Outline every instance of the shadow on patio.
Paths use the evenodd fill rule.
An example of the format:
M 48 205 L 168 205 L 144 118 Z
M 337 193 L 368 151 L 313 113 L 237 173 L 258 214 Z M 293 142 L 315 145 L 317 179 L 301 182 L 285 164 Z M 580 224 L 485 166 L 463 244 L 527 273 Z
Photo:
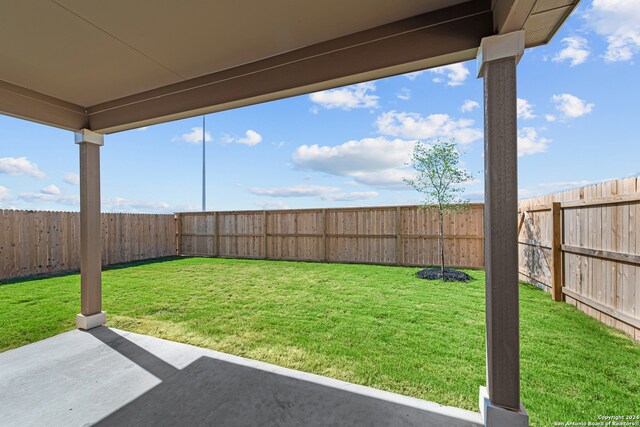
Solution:
M 86 332 L 71 331 L 0 355 L 0 405 L 9 410 L 0 415 L 0 424 L 46 425 L 221 425 L 230 426 L 263 425 L 314 425 L 475 426 L 482 425 L 479 414 L 319 376 L 178 343 L 103 327 Z

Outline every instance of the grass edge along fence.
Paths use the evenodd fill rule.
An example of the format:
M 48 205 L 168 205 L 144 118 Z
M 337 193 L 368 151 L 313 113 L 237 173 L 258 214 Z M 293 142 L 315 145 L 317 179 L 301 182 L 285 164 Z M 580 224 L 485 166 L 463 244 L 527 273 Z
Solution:
M 78 270 L 80 266 L 80 221 L 79 212 L 36 211 L 16 210 L 0 210 L 0 280 Z M 102 264 L 107 265 L 170 256 L 176 255 L 175 238 L 175 220 L 173 214 L 153 214 L 103 213 L 101 222 L 102 240 Z
M 332 262 L 412 266 L 438 265 L 438 220 L 435 212 L 414 206 L 385 206 L 379 207 L 198 212 L 176 213 L 176 243 L 179 255 L 259 259 Z M 445 219 L 446 261 L 448 265 L 463 268 L 484 268 L 483 204 L 471 204 L 467 211 L 454 215 L 447 215 Z
M 534 284 L 552 293 L 553 300 L 565 301 L 591 316 L 610 326 L 617 328 L 636 340 L 640 342 L 640 176 L 605 182 L 521 201 L 518 211 L 520 280 Z

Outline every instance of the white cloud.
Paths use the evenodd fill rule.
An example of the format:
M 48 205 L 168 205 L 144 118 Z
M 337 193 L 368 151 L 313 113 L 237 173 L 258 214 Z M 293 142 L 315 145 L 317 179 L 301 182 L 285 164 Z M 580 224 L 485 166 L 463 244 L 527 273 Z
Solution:
M 470 73 L 464 63 L 460 63 L 434 68 L 429 70 L 427 70 L 439 76 L 445 76 L 447 79 L 447 86 L 457 86 L 462 85 L 470 74 Z M 440 83 L 444 81 L 441 77 L 437 77 L 432 80 L 437 83 Z
M 604 57 L 607 62 L 629 61 L 633 59 L 634 55 L 640 51 L 640 2 L 636 0 L 593 0 L 592 6 L 585 15 L 589 26 L 599 35 L 605 37 L 608 45 Z
M 398 188 L 407 188 L 402 179 L 411 176 L 411 170 L 406 166 L 410 159 L 416 142 L 399 139 L 389 140 L 384 137 L 377 137 L 351 141 L 335 146 L 303 145 L 296 149 L 292 157 L 293 164 L 299 169 L 316 171 L 338 176 L 350 177 L 357 183 L 379 187 Z
M 281 187 L 269 187 L 265 188 L 261 187 L 252 187 L 249 191 L 255 195 L 271 197 L 283 197 L 287 198 L 292 197 L 317 197 L 326 195 L 330 193 L 339 191 L 341 188 L 328 186 L 308 185 L 293 185 L 295 186 Z
M 394 190 L 406 190 L 410 188 L 406 183 L 404 179 L 410 179 L 414 177 L 414 171 L 408 167 L 400 167 L 376 171 L 354 171 L 351 175 L 356 182 L 360 184 L 383 189 Z
M 457 86 L 462 85 L 470 74 L 469 71 L 464 63 L 456 63 L 458 64 L 453 64 L 405 74 L 408 79 L 413 80 L 427 72 L 435 74 L 437 76 L 433 78 L 433 82 L 438 83 L 444 83 L 446 78 L 448 86 Z
M 359 140 L 354 140 L 335 146 L 303 145 L 297 148 L 293 154 L 293 163 L 302 170 L 314 170 L 341 176 L 349 176 L 354 171 L 375 171 L 393 168 L 407 163 L 410 159 L 415 142 L 407 141 L 398 139 L 390 141 L 383 137 L 367 138 Z
M 539 135 L 536 129 L 531 127 L 526 127 L 519 130 L 517 138 L 518 152 L 518 157 L 523 156 L 546 152 L 548 144 L 552 141 Z
M 102 200 L 102 210 L 106 212 L 122 212 L 145 213 L 172 213 L 178 211 L 192 211 L 199 210 L 199 207 L 192 205 L 173 205 L 163 202 L 150 202 L 117 197 L 104 200 Z M 21 193 L 18 198 L 29 203 L 39 203 L 46 202 L 69 206 L 78 206 L 80 203 L 79 195 L 75 194 L 64 194 L 61 189 L 52 184 L 43 188 L 38 192 L 29 192 Z M 4 187 L 0 186 L 0 202 L 4 201 L 2 188 Z M 9 195 L 11 200 L 16 199 Z
M 79 197 L 76 193 L 75 195 L 63 194 L 59 188 L 52 184 L 43 188 L 37 193 L 30 192 L 20 193 L 19 198 L 27 202 L 33 203 L 42 202 L 49 202 L 66 205 L 74 206 L 79 205 Z
M 551 114 L 547 114 L 546 113 L 545 118 L 548 122 L 555 122 L 557 119 L 555 115 Z
M 202 138 L 203 128 L 201 127 L 191 127 L 191 132 L 183 134 L 179 139 L 179 140 L 190 143 L 197 144 L 202 142 Z M 205 135 L 206 142 L 211 142 L 212 138 L 209 132 L 206 132 Z
M 120 197 L 109 199 L 107 199 L 104 204 L 106 209 L 111 210 L 123 210 L 129 212 L 129 211 L 150 210 L 157 211 L 159 210 L 163 211 L 171 209 L 171 204 L 164 202 L 150 202 L 137 200 L 133 200 Z
M 594 181 L 580 180 L 578 181 L 554 182 L 537 184 L 526 188 L 520 188 L 518 191 L 519 198 L 527 198 L 544 195 L 576 188 L 582 187 L 593 183 Z
M 460 109 L 461 112 L 469 112 L 477 108 L 480 106 L 478 102 L 471 100 L 465 100 L 463 104 Z
M 256 145 L 262 141 L 262 137 L 260 134 L 253 130 L 250 129 L 245 132 L 245 137 L 241 138 L 238 138 L 237 143 L 250 146 Z
M 3 187 L 5 186 L 0 186 L 0 202 L 13 200 L 13 197 L 8 189 L 9 188 Z
M 559 62 L 570 61 L 570 66 L 572 67 L 584 63 L 587 59 L 590 53 L 588 45 L 587 39 L 577 36 L 572 37 L 567 37 L 561 40 L 565 44 L 565 48 L 558 52 L 552 59 L 555 62 Z
M 103 200 L 102 205 L 104 211 L 111 212 L 153 213 L 171 213 L 179 211 L 198 211 L 200 206 L 190 205 L 174 205 L 164 202 L 154 202 L 139 200 L 129 199 L 121 197 L 117 197 Z
M 462 119 L 456 120 L 445 114 L 434 114 L 424 117 L 417 113 L 407 113 L 394 111 L 390 111 L 382 114 L 377 118 L 376 123 L 377 129 L 380 134 L 410 139 L 449 138 L 455 138 L 456 142 L 463 144 L 468 144 L 483 139 L 483 132 L 479 129 L 470 127 L 474 124 L 474 121 L 469 119 Z
M 289 209 L 289 205 L 288 205 L 284 202 L 280 200 L 276 200 L 270 201 L 259 201 L 255 203 L 257 207 L 268 210 L 273 209 Z
M 517 98 L 517 117 L 520 119 L 526 119 L 524 120 L 532 119 L 536 117 L 533 111 L 533 105 L 531 104 L 525 99 Z
M 349 110 L 357 108 L 374 108 L 378 106 L 379 97 L 369 92 L 375 92 L 376 86 L 374 82 L 366 82 L 345 87 L 317 92 L 309 95 L 311 101 L 326 109 L 336 109 Z
M 34 178 L 41 179 L 46 178 L 46 175 L 39 169 L 38 165 L 28 160 L 27 157 L 20 157 L 16 158 L 12 157 L 0 158 L 0 173 L 2 173 L 14 176 L 30 176 Z
M 263 139 L 261 135 L 257 132 L 251 129 L 250 129 L 245 132 L 245 137 L 235 137 L 228 135 L 223 135 L 222 142 L 228 144 L 240 144 L 250 146 L 254 146 L 260 143 Z
M 418 77 L 426 72 L 426 70 L 422 70 L 420 71 L 412 72 L 405 74 L 405 78 L 406 76 L 408 79 L 413 81 L 414 80 Z
M 134 130 L 141 131 L 145 131 L 150 127 L 148 126 L 143 126 L 145 127 L 141 127 Z
M 483 203 L 484 201 L 484 191 L 471 191 L 473 192 L 468 192 L 464 193 L 463 198 L 468 200 L 471 203 Z
M 56 185 L 52 184 L 43 188 L 41 191 L 43 194 L 47 194 L 57 196 L 61 194 L 61 190 Z
M 374 191 L 365 191 L 361 192 L 352 192 L 334 193 L 328 194 L 322 197 L 324 200 L 333 201 L 360 201 L 372 198 L 378 196 L 378 193 Z
M 401 100 L 409 100 L 411 97 L 411 92 L 410 90 L 406 88 L 402 88 L 397 92 L 396 97 Z
M 15 198 L 11 193 L 8 188 L 5 187 L 0 185 L 0 208 L 7 209 L 17 209 L 15 206 L 10 203 L 15 200 Z
M 269 187 L 265 188 L 257 187 L 252 188 L 248 191 L 259 196 L 288 198 L 295 197 L 317 197 L 323 200 L 332 201 L 358 201 L 367 199 L 378 196 L 378 193 L 373 191 L 351 192 L 340 192 L 340 187 L 310 185 L 295 185 L 284 187 Z M 262 207 L 271 206 L 281 206 L 280 200 L 268 205 L 265 203 L 259 205 Z
M 63 178 L 63 181 L 69 184 L 74 185 L 79 185 L 79 175 L 74 173 L 66 173 Z
M 585 102 L 585 101 L 573 95 L 564 93 L 566 94 L 554 95 L 552 96 L 552 100 L 556 105 L 556 109 L 563 113 L 566 118 L 576 118 L 589 113 L 593 110 L 594 104 Z

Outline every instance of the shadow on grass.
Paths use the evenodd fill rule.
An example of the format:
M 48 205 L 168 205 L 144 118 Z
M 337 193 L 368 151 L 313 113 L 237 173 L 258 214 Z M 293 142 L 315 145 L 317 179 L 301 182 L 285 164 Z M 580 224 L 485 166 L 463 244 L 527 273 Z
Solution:
M 47 279 L 55 277 L 61 277 L 75 275 L 79 274 L 80 270 L 78 269 L 29 276 L 0 280 L 0 286 L 4 285 L 15 284 Z M 171 256 L 163 257 L 143 260 L 133 261 L 103 266 L 102 271 L 116 270 L 121 269 L 139 266 L 161 263 L 177 260 L 190 257 Z

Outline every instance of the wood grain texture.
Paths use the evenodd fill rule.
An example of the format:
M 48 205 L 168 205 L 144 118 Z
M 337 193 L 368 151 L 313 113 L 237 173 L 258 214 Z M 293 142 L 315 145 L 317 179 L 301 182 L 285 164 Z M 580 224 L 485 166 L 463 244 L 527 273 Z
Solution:
M 519 265 L 520 279 L 543 288 L 551 293 L 555 270 L 546 268 L 544 258 L 553 254 L 550 248 L 554 246 L 552 211 L 540 209 L 541 206 L 559 203 L 562 218 L 560 230 L 561 248 L 560 257 L 553 257 L 553 265 L 558 264 L 562 272 L 561 277 L 563 293 L 567 302 L 610 326 L 620 329 L 636 340 L 640 337 L 636 323 L 640 318 L 640 208 L 640 189 L 637 178 L 627 178 L 592 185 L 555 194 L 538 197 L 521 201 L 518 209 L 531 219 L 532 227 L 523 226 L 519 235 Z M 527 244 L 532 235 L 540 242 L 539 246 Z
M 561 209 L 559 201 L 552 204 L 551 218 L 552 220 L 552 283 L 552 293 L 554 301 L 562 301 L 563 297 L 562 290 L 562 252 Z
M 79 145 L 80 157 L 80 259 L 81 281 L 81 314 L 86 316 L 100 313 L 102 306 L 102 280 L 101 275 L 102 259 L 100 201 L 100 145 L 82 141 Z M 44 247 L 41 243 L 42 233 L 30 237 L 30 258 L 42 259 L 43 255 L 38 249 Z M 30 229 L 36 228 L 43 229 L 48 229 L 42 220 L 49 215 L 45 214 L 36 216 L 30 216 Z M 34 242 L 36 244 L 35 251 L 33 246 Z
M 180 213 L 182 228 L 178 233 L 182 238 L 182 255 L 258 258 L 280 260 L 304 260 L 347 263 L 362 263 L 392 265 L 425 266 L 438 264 L 437 239 L 438 228 L 437 217 L 432 211 L 414 206 L 393 206 L 385 207 L 291 210 L 255 211 L 240 211 Z M 446 217 L 445 232 L 447 239 L 447 264 L 456 267 L 483 268 L 483 205 L 472 204 L 467 212 Z M 220 229 L 197 227 L 196 224 L 203 224 L 216 216 L 222 220 Z M 207 240 L 214 241 L 219 238 L 222 242 L 219 253 L 204 244 Z
M 484 63 L 484 86 L 485 136 L 484 140 L 485 200 L 484 224 L 487 231 L 485 236 L 486 308 L 487 389 L 492 404 L 516 411 L 520 409 L 520 374 L 518 256 L 517 144 L 516 93 L 516 61 L 514 56 Z
M 14 210 L 0 210 L 0 280 L 13 278 L 78 270 L 80 266 L 80 217 L 78 212 L 23 211 Z M 107 265 L 176 255 L 176 221 L 173 214 L 146 214 L 102 213 L 100 226 L 102 265 Z

